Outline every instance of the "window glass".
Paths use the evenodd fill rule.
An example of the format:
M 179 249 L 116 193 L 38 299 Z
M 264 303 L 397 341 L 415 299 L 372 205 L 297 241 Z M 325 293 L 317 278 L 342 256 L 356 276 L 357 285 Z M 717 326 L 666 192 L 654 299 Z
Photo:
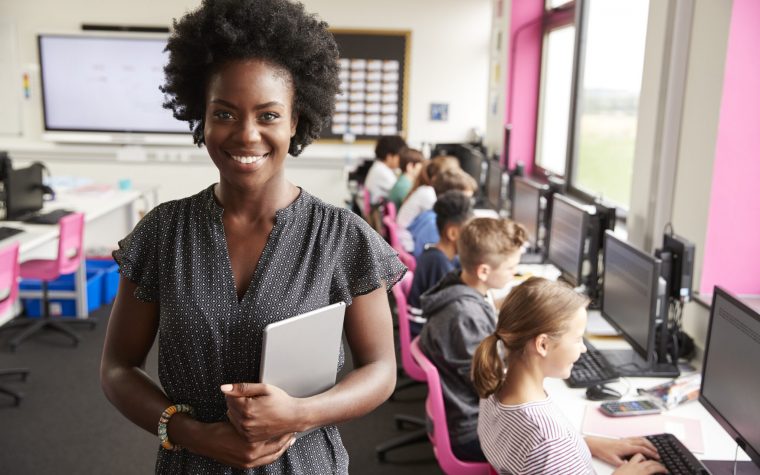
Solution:
M 644 56 L 649 0 L 591 0 L 586 3 L 588 10 L 584 60 L 578 97 L 578 119 L 576 123 L 576 155 L 573 161 L 573 186 L 592 195 L 599 195 L 627 209 L 629 205 L 637 123 L 637 116 Z
M 575 29 L 574 24 L 548 31 L 545 36 L 543 50 L 541 80 L 541 90 L 538 115 L 536 161 L 537 165 L 553 173 L 564 176 L 567 151 L 568 130 L 575 37 Z

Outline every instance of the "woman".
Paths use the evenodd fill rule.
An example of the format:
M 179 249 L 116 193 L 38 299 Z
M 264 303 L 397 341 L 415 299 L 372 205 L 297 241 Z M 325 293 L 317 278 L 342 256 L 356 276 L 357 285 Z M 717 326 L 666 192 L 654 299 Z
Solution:
M 406 272 L 393 251 L 358 216 L 326 204 L 284 179 L 286 154 L 298 155 L 318 134 L 331 115 L 338 84 L 337 48 L 324 23 L 304 11 L 303 5 L 283 0 L 209 0 L 177 22 L 167 47 L 170 55 L 163 91 L 176 118 L 189 121 L 196 144 L 204 144 L 219 173 L 219 182 L 191 197 L 162 204 L 148 214 L 114 252 L 123 277 L 111 315 L 101 365 L 101 382 L 108 399 L 132 422 L 161 438 L 156 469 L 158 473 L 233 473 L 233 469 L 246 469 L 245 473 L 348 473 L 348 457 L 334 424 L 366 414 L 388 398 L 396 381 L 391 319 L 386 292 Z M 333 388 L 316 396 L 298 399 L 273 386 L 257 383 L 262 332 L 265 325 L 339 301 L 347 302 L 344 330 L 356 367 Z M 141 369 L 157 334 L 159 343 L 159 386 Z M 293 433 L 320 428 L 296 440 Z

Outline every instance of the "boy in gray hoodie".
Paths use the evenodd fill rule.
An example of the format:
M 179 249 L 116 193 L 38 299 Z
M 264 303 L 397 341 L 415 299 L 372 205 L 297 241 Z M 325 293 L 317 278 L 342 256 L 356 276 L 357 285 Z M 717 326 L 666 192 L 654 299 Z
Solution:
M 496 310 L 489 290 L 506 286 L 513 276 L 521 255 L 521 248 L 527 237 L 525 229 L 513 221 L 488 218 L 475 218 L 462 227 L 458 242 L 461 271 L 453 271 L 445 276 L 439 283 L 421 296 L 422 313 L 428 320 L 419 336 L 421 349 L 437 368 L 440 374 L 452 450 L 459 460 L 476 461 L 485 461 L 478 439 L 477 428 L 479 397 L 471 382 L 470 369 L 474 351 L 483 339 L 494 331 L 496 322 Z

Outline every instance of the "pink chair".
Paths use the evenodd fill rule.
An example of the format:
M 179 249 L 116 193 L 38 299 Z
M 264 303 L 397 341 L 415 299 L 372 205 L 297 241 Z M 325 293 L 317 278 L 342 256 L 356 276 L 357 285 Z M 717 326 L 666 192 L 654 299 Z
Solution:
M 0 315 L 13 311 L 13 304 L 17 301 L 19 290 L 18 282 L 19 270 L 18 258 L 19 254 L 19 243 L 13 243 L 0 250 L 0 295 L 7 295 L 0 302 Z M 29 370 L 25 368 L 15 368 L 13 369 L 0 369 L 0 377 L 11 376 L 20 376 L 22 380 L 26 380 Z M 15 405 L 19 405 L 22 398 L 22 394 L 5 386 L 0 385 L 0 393 L 11 396 L 14 400 Z
M 383 223 L 387 229 L 389 243 L 393 249 L 397 251 L 402 262 L 410 271 L 414 272 L 416 269 L 416 260 L 413 255 L 407 252 L 400 243 L 398 236 L 397 225 L 395 220 L 387 215 L 383 217 Z
M 390 201 L 386 201 L 384 205 L 384 216 L 386 216 L 393 220 L 395 223 L 397 216 L 397 210 L 394 202 Z
M 406 297 L 412 279 L 409 272 L 400 283 L 392 288 L 398 315 L 399 343 L 402 367 L 408 378 L 398 381 L 394 394 L 399 391 L 408 388 L 425 381 L 425 374 L 422 369 L 412 357 L 410 350 L 411 338 L 410 321 Z M 394 419 L 399 430 L 405 423 L 420 428 L 413 431 L 394 438 L 376 446 L 376 453 L 379 461 L 385 461 L 387 452 L 394 449 L 427 440 L 426 422 L 423 418 L 401 414 L 395 414 Z M 406 292 L 401 283 L 408 280 Z M 390 400 L 394 400 L 393 394 Z
M 361 190 L 362 200 L 362 211 L 365 217 L 369 218 L 371 214 L 371 199 L 369 191 L 366 187 L 362 186 L 360 190 Z
M 25 330 L 10 341 L 11 350 L 15 350 L 17 346 L 33 335 L 47 328 L 56 330 L 68 336 L 73 340 L 75 345 L 79 344 L 80 336 L 72 331 L 68 326 L 83 324 L 93 328 L 95 324 L 93 320 L 71 318 L 64 320 L 52 318 L 50 314 L 48 292 L 48 282 L 56 279 L 62 275 L 75 272 L 83 262 L 83 249 L 84 215 L 80 213 L 73 213 L 63 217 L 59 222 L 59 235 L 58 254 L 56 259 L 42 260 L 31 260 L 21 263 L 20 274 L 22 278 L 41 280 L 42 300 L 42 317 L 17 319 L 14 326 L 28 326 Z
M 452 452 L 449 436 L 443 394 L 438 371 L 434 364 L 425 356 L 419 345 L 419 338 L 415 338 L 411 344 L 411 353 L 426 375 L 428 390 L 428 395 L 426 401 L 426 412 L 430 425 L 428 435 L 432 443 L 435 455 L 443 472 L 449 475 L 486 475 L 490 473 L 491 467 L 488 463 L 478 462 L 466 462 L 458 459 Z

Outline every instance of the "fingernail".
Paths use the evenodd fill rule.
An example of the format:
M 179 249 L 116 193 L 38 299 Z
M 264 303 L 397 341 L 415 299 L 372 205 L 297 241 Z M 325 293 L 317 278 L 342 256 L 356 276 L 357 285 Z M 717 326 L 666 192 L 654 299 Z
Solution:
M 228 392 L 232 390 L 233 389 L 233 385 L 231 384 L 223 384 L 225 385 L 221 385 L 220 388 L 222 392 Z

